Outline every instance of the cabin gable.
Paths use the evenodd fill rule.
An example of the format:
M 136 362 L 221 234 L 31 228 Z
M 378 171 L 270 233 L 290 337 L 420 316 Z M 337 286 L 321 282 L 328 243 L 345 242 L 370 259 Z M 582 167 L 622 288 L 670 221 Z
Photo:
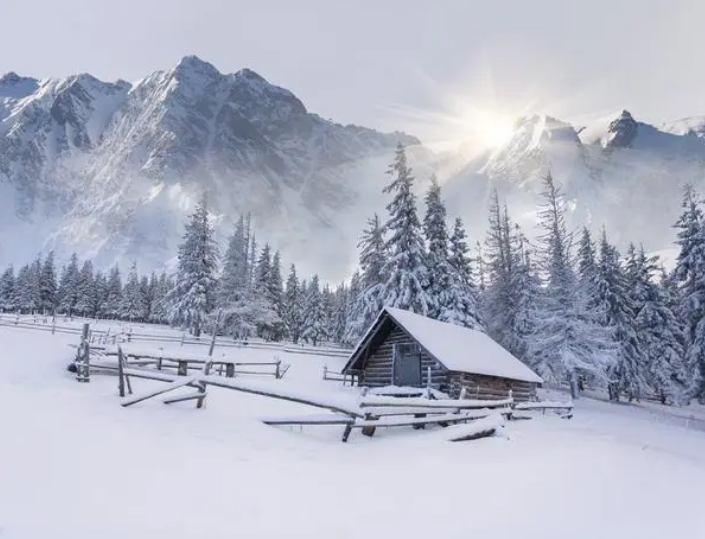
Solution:
M 418 381 L 412 385 L 425 388 L 428 384 L 428 370 L 431 369 L 431 387 L 438 388 L 446 382 L 447 376 L 447 370 L 421 347 L 415 339 L 388 317 L 385 322 L 386 328 L 381 328 L 380 332 L 386 335 L 378 342 L 374 342 L 369 346 L 361 364 L 362 375 L 360 385 L 371 387 L 382 387 L 392 385 L 397 385 L 398 380 L 409 379 L 410 375 L 415 369 L 397 363 L 403 361 L 418 361 Z

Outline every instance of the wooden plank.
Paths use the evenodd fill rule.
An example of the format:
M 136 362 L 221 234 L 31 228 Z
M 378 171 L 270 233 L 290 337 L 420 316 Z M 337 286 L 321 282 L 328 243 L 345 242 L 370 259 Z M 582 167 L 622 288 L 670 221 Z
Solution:
M 303 425 L 346 425 L 354 423 L 354 419 L 348 416 L 337 415 L 333 414 L 326 414 L 328 415 L 316 416 L 284 417 L 278 418 L 270 418 L 262 419 L 262 422 L 268 425 Z
M 194 384 L 196 381 L 196 377 L 184 378 L 182 377 L 181 379 L 174 381 L 168 385 L 161 388 L 144 394 L 131 397 L 122 401 L 121 406 L 127 407 L 171 391 L 176 389 Z
M 453 438 L 450 438 L 450 442 L 470 441 L 482 438 L 487 437 L 493 436 L 496 432 L 496 427 L 488 427 L 487 429 Z
M 170 404 L 182 402 L 192 400 L 198 399 L 202 399 L 205 395 L 199 391 L 200 392 L 191 393 L 174 397 L 167 398 L 162 402 L 165 404 Z
M 465 414 L 451 414 L 433 415 L 421 418 L 388 418 L 366 419 L 360 419 L 356 420 L 353 426 L 354 428 L 385 427 L 411 426 L 431 424 L 444 422 L 445 423 L 453 423 L 486 418 L 495 412 L 489 410 L 485 413 L 481 414 L 475 414 L 471 413 Z

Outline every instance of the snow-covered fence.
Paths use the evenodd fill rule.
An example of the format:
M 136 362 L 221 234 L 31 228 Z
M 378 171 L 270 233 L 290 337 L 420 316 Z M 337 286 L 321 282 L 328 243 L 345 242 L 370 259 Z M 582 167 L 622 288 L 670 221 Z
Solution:
M 359 374 L 353 372 L 347 373 L 343 373 L 336 371 L 331 370 L 324 363 L 322 375 L 323 380 L 328 381 L 342 381 L 345 386 L 349 380 L 350 386 L 354 386 L 357 380 L 359 382 Z

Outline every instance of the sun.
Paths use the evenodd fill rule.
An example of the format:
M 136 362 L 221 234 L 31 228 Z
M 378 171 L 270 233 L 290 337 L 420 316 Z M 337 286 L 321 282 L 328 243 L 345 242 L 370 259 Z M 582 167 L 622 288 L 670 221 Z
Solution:
M 512 116 L 506 113 L 489 109 L 483 110 L 476 110 L 469 114 L 463 119 L 463 123 L 467 126 L 467 135 L 478 144 L 489 149 L 497 149 L 509 141 L 512 137 L 514 133 L 514 120 Z

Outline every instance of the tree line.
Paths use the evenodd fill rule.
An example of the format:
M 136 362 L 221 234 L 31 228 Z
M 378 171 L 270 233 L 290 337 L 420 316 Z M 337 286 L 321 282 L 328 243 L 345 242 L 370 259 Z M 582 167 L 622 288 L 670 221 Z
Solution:
M 701 198 L 690 185 L 684 189 L 681 216 L 674 225 L 679 253 L 675 268 L 667 272 L 658 257 L 648 255 L 639 243 L 630 244 L 622 255 L 603 229 L 596 239 L 587 228 L 575 232 L 566 225 L 566 198 L 551 176 L 545 176 L 538 205 L 537 235 L 531 242 L 494 191 L 490 201 L 488 231 L 483 242 L 477 241 L 472 255 L 462 220 L 448 218 L 439 183 L 434 176 L 423 198 L 424 214 L 420 217 L 414 176 L 401 144 L 387 172 L 391 179 L 382 192 L 389 197 L 385 215 L 372 215 L 360 237 L 358 266 L 350 279 L 331 288 L 315 275 L 302 279 L 292 263 L 283 278 L 281 255 L 268 244 L 259 246 L 249 216 L 240 217 L 221 256 L 204 196 L 188 219 L 178 252 L 178 269 L 172 274 L 140 276 L 133 263 L 124 285 L 117 265 L 105 275 L 74 255 L 57 279 L 52 252 L 15 272 L 10 266 L 0 278 L 0 309 L 12 311 L 62 313 L 172 324 L 196 334 L 218 327 L 218 333 L 244 339 L 252 336 L 294 342 L 356 344 L 384 306 L 392 306 L 485 332 L 541 375 L 549 385 L 567 385 L 575 397 L 584 386 L 607 388 L 611 399 L 639 399 L 650 393 L 666 403 L 683 403 L 695 398 L 705 402 L 705 223 Z

